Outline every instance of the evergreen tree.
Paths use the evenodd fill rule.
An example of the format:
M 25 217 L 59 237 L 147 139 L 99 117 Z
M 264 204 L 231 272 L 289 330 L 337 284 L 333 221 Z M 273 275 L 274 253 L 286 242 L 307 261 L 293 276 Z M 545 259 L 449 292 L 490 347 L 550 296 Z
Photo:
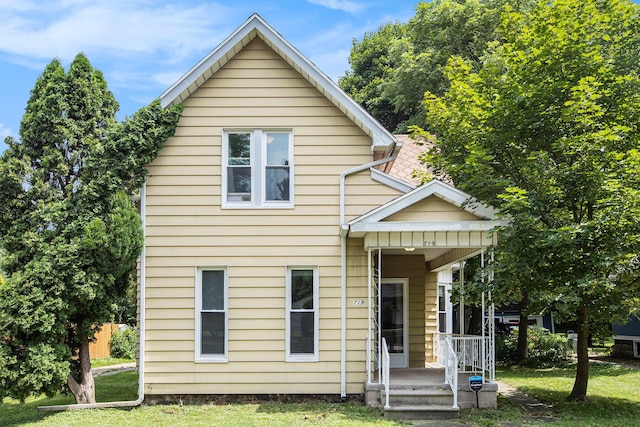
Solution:
M 122 123 L 116 120 L 118 105 L 100 71 L 94 69 L 83 54 L 78 54 L 66 72 L 58 60 L 52 61 L 38 79 L 29 99 L 20 128 L 20 141 L 7 137 L 8 148 L 0 160 L 0 230 L 4 251 L 2 262 L 6 283 L 0 289 L 0 393 L 23 400 L 31 394 L 44 393 L 51 395 L 67 387 L 74 395 L 77 403 L 94 403 L 95 399 L 88 344 L 101 324 L 112 319 L 115 303 L 125 296 L 130 273 L 144 245 L 141 220 L 131 198 L 144 182 L 146 164 L 153 160 L 165 140 L 173 133 L 182 108 L 161 109 L 157 100 Z

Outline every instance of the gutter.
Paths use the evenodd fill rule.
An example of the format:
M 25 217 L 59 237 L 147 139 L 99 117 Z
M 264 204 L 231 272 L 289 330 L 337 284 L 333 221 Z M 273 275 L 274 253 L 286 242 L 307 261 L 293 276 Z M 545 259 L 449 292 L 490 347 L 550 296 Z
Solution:
M 345 197 L 346 177 L 353 174 L 372 168 L 378 165 L 391 162 L 396 159 L 402 145 L 403 144 L 397 143 L 393 150 L 391 156 L 375 161 L 351 168 L 342 172 L 340 176 L 340 226 L 341 248 L 341 336 L 340 377 L 341 398 L 346 398 L 346 300 L 347 270 L 346 261 L 347 257 L 346 246 L 346 240 L 349 229 L 349 225 L 345 223 Z
M 120 401 L 83 404 L 56 405 L 50 406 L 40 406 L 36 409 L 41 412 L 51 412 L 86 409 L 109 408 L 136 407 L 142 404 L 144 400 L 144 365 L 145 343 L 145 295 L 146 273 L 146 245 L 144 244 L 140 257 L 140 298 L 139 339 L 139 357 L 138 370 L 139 374 L 138 383 L 138 398 L 133 401 Z M 142 221 L 143 234 L 146 239 L 146 181 L 141 189 L 140 204 L 140 214 Z

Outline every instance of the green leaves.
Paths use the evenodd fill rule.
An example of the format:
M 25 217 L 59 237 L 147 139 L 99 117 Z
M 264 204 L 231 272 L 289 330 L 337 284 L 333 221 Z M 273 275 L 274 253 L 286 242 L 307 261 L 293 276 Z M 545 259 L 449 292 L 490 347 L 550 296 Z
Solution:
M 630 312 L 639 309 L 637 295 L 640 288 L 640 270 L 634 262 L 640 254 L 640 215 L 638 147 L 639 143 L 640 81 L 637 65 L 640 61 L 640 12 L 637 5 L 624 1 L 583 1 L 560 0 L 550 3 L 541 3 L 530 13 L 509 12 L 503 15 L 499 30 L 502 40 L 492 46 L 477 69 L 461 58 L 451 58 L 445 72 L 451 88 L 441 96 L 429 95 L 425 98 L 426 119 L 437 134 L 437 146 L 427 158 L 438 171 L 448 173 L 458 187 L 500 210 L 512 222 L 501 234 L 501 241 L 496 253 L 496 293 L 513 293 L 512 289 L 528 290 L 538 302 L 550 302 L 560 316 L 572 321 L 580 313 L 591 329 L 626 319 Z
M 431 124 L 425 121 L 423 96 L 427 91 L 441 97 L 449 88 L 450 80 L 445 77 L 447 64 L 452 55 L 468 62 L 470 69 L 477 70 L 483 57 L 500 36 L 497 28 L 502 12 L 508 10 L 528 10 L 535 1 L 489 0 L 436 0 L 416 5 L 416 13 L 407 24 L 390 23 L 381 27 L 378 32 L 365 34 L 362 41 L 354 41 L 350 56 L 351 70 L 339 80 L 341 87 L 392 132 L 405 132 L 413 124 L 427 129 Z
M 0 289 L 0 391 L 21 399 L 32 393 L 59 391 L 70 371 L 71 355 L 77 353 L 80 343 L 92 338 L 97 324 L 113 320 L 118 303 L 126 298 L 131 272 L 142 249 L 143 231 L 137 209 L 130 196 L 140 188 L 145 178 L 145 165 L 153 160 L 164 142 L 174 131 L 181 112 L 181 107 L 162 109 L 157 100 L 121 124 L 115 118 L 118 106 L 100 71 L 93 69 L 86 57 L 80 53 L 65 72 L 58 60 L 52 61 L 38 80 L 31 94 L 20 129 L 21 141 L 8 140 L 9 147 L 0 161 L 0 234 L 4 250 L 1 269 L 5 273 L 6 283 Z

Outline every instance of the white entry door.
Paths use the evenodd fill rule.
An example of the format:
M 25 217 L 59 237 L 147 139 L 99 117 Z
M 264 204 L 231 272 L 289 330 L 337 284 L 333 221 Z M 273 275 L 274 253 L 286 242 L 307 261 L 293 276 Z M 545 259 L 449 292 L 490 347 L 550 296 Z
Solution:
M 407 368 L 409 356 L 408 329 L 408 279 L 383 279 L 381 286 L 380 323 L 383 336 L 386 340 L 390 356 L 390 367 L 397 368 Z

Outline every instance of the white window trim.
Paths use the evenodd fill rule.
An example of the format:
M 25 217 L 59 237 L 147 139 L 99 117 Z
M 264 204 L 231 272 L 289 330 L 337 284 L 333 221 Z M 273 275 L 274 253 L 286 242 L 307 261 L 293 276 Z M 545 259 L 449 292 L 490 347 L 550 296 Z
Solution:
M 319 362 L 319 266 L 297 266 L 287 266 L 286 271 L 286 327 L 285 335 L 286 357 L 286 362 Z M 290 336 L 291 290 L 291 270 L 313 270 L 313 290 L 314 324 L 314 354 L 291 354 L 290 349 Z
M 228 362 L 228 277 L 228 271 L 227 267 L 221 266 L 212 266 L 210 267 L 196 267 L 195 278 L 196 276 L 195 292 L 195 362 L 220 363 L 224 363 Z M 202 271 L 224 271 L 224 303 L 225 335 L 224 354 L 201 354 L 201 319 L 202 295 Z
M 262 208 L 269 209 L 294 209 L 294 176 L 294 130 L 289 128 L 233 128 L 222 130 L 222 155 L 221 174 L 222 182 L 221 205 L 223 209 L 258 209 Z M 264 186 L 266 179 L 266 146 L 263 142 L 264 135 L 269 132 L 280 132 L 289 134 L 289 159 L 290 201 L 267 201 Z M 250 133 L 251 183 L 251 201 L 228 202 L 227 198 L 228 186 L 228 158 L 229 154 L 228 135 L 232 133 Z

